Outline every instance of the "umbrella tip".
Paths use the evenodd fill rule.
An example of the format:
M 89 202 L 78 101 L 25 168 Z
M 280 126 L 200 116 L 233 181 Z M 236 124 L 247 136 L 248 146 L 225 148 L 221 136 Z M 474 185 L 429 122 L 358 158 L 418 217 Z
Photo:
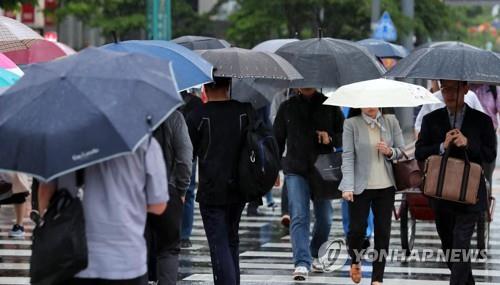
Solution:
M 112 35 L 114 43 L 117 44 L 118 42 L 117 34 L 116 31 L 112 31 Z
M 146 121 L 148 125 L 148 126 L 152 128 L 153 126 L 153 119 L 151 115 L 147 115 L 146 117 Z

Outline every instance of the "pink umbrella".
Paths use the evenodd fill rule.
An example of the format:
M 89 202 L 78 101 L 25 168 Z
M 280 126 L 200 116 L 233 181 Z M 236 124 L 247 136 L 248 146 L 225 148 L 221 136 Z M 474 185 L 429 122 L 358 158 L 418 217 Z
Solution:
M 11 60 L 6 56 L 4 54 L 0 53 L 0 68 L 6 69 L 7 70 L 19 76 L 21 76 L 24 74 L 22 70 Z
M 67 55 L 61 47 L 60 47 L 54 42 L 42 39 L 40 39 L 32 42 L 28 48 L 5 52 L 4 54 L 17 64 L 29 64 L 33 63 L 50 61 Z

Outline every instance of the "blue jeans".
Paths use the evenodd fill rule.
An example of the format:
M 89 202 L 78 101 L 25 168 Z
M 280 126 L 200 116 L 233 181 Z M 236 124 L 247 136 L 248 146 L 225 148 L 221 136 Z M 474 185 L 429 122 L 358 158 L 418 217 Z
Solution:
M 343 199 L 342 204 L 342 221 L 344 233 L 346 237 L 348 236 L 350 220 L 349 211 L 349 205 L 347 201 Z M 366 238 L 370 238 L 371 237 L 373 233 L 374 223 L 374 218 L 372 209 L 370 207 L 369 217 L 368 215 L 366 234 Z
M 294 266 L 304 266 L 310 270 L 313 257 L 317 259 L 319 249 L 328 239 L 332 223 L 333 208 L 330 200 L 323 200 L 313 201 L 315 220 L 312 236 L 312 240 L 310 242 L 310 204 L 311 192 L 308 181 L 303 177 L 299 175 L 287 174 L 285 178 L 288 191 L 288 202 L 291 219 L 290 232 L 292 246 Z
M 182 217 L 181 234 L 181 240 L 186 240 L 190 238 L 192 231 L 193 227 L 194 213 L 195 189 L 196 185 L 196 181 L 197 160 L 195 159 L 192 166 L 192 174 L 190 184 L 186 193 Z
M 265 206 L 270 206 L 268 205 L 274 204 L 274 199 L 272 194 L 272 190 L 268 192 L 268 194 L 267 192 L 265 196 L 266 202 L 267 205 Z

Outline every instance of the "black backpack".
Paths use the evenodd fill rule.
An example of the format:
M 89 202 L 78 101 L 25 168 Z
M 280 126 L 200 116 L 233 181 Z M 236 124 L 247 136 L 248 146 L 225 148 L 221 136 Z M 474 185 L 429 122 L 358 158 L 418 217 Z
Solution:
M 272 131 L 260 120 L 250 120 L 249 126 L 247 127 L 243 142 L 238 167 L 238 178 L 239 190 L 242 197 L 246 202 L 253 201 L 259 199 L 272 189 L 280 170 L 280 158 L 278 145 Z

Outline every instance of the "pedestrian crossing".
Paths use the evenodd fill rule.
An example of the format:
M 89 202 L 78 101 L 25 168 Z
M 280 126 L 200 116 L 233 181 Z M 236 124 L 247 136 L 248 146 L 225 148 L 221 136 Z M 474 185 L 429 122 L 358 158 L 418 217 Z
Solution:
M 339 270 L 329 273 L 311 273 L 305 282 L 293 282 L 291 275 L 293 270 L 292 253 L 289 232 L 280 225 L 280 213 L 279 208 L 273 211 L 264 207 L 261 211 L 266 215 L 259 217 L 247 217 L 244 210 L 240 227 L 240 251 L 241 283 L 246 285 L 277 284 L 352 284 L 348 273 L 349 267 L 345 266 Z M 21 240 L 8 238 L 8 232 L 13 224 L 13 207 L 1 207 L 0 212 L 0 285 L 7 284 L 29 284 L 29 260 L 31 253 L 31 236 L 33 224 L 29 223 L 26 227 L 26 238 Z M 180 265 L 178 279 L 180 285 L 195 284 L 193 285 L 213 284 L 208 244 L 204 232 L 198 208 L 196 208 L 193 235 L 191 239 L 194 247 L 181 251 Z M 433 261 L 420 262 L 413 260 L 405 262 L 387 262 L 384 284 L 411 285 L 415 284 L 436 285 L 448 284 L 449 272 L 445 263 Z M 472 265 L 477 284 L 500 284 L 500 220 L 500 216 L 496 215 L 491 225 L 490 240 L 491 247 L 488 253 L 488 258 L 486 262 L 475 261 Z M 437 251 L 441 247 L 433 222 L 417 221 L 415 249 L 432 249 Z M 334 219 L 330 239 L 343 238 L 340 203 L 334 200 Z M 401 248 L 399 221 L 392 220 L 391 248 Z M 370 284 L 371 265 L 366 261 L 363 265 L 363 279 L 361 284 Z

